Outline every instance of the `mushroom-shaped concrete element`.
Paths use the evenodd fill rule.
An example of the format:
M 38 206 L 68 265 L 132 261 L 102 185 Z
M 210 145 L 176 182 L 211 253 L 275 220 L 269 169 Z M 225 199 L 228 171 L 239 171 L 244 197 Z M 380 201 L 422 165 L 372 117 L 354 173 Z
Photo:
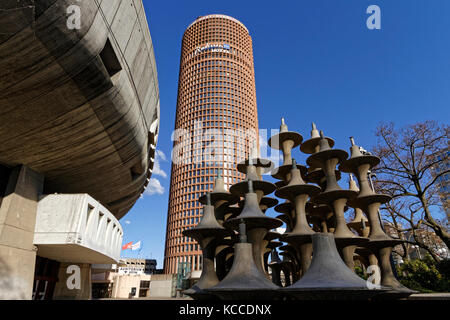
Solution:
M 252 159 L 249 160 L 247 168 L 247 173 L 246 180 L 239 182 L 235 184 L 230 187 L 230 192 L 240 197 L 244 197 L 249 191 L 248 186 L 248 181 L 252 181 L 253 189 L 257 196 L 258 204 L 262 197 L 271 193 L 275 191 L 276 187 L 274 184 L 267 181 L 261 180 L 259 175 L 258 175 Z
M 237 166 L 237 170 L 242 173 L 248 175 L 249 170 L 251 170 L 254 168 L 247 168 L 251 165 L 252 165 L 256 168 L 256 172 L 258 180 L 262 180 L 262 175 L 273 171 L 274 165 L 274 163 L 270 160 L 257 157 L 253 158 L 249 158 L 244 161 L 240 162 Z M 252 178 L 254 177 L 249 177 Z
M 272 300 L 278 298 L 278 287 L 269 280 L 265 276 L 256 265 L 253 257 L 252 243 L 247 243 L 246 228 L 245 220 L 239 220 L 238 228 L 239 232 L 239 242 L 235 244 L 235 248 L 233 264 L 230 271 L 222 281 L 216 285 L 206 290 L 210 293 L 218 297 L 223 300 L 260 300 L 258 299 Z
M 348 223 L 347 225 L 351 228 L 355 230 L 360 236 L 364 237 L 368 237 L 370 229 L 369 225 L 370 225 L 369 221 L 368 220 L 361 209 L 355 206 L 354 211 L 354 215 L 353 220 Z M 357 186 L 352 174 L 350 172 L 349 177 L 350 177 L 349 182 L 349 189 L 354 191 L 359 192 L 359 188 Z
M 369 237 L 370 242 L 366 246 L 372 250 L 376 255 L 379 263 L 381 274 L 381 284 L 385 286 L 393 289 L 392 295 L 407 296 L 415 292 L 405 287 L 395 278 L 390 261 L 390 255 L 394 246 L 404 241 L 400 239 L 394 239 L 384 232 L 379 216 L 379 209 L 382 204 L 388 202 L 392 197 L 385 194 L 377 194 L 371 186 L 368 179 L 368 173 L 370 169 L 377 165 L 380 161 L 378 157 L 368 154 L 363 154 L 360 147 L 356 145 L 353 137 L 351 137 L 351 158 L 341 164 L 341 170 L 344 171 L 354 173 L 357 177 L 359 184 L 361 190 L 356 198 L 350 200 L 349 204 L 353 207 L 361 208 L 367 215 L 370 225 Z
M 300 253 L 302 272 L 306 272 L 310 264 L 312 252 L 312 243 L 311 236 L 314 232 L 307 222 L 305 207 L 309 197 L 316 195 L 321 191 L 320 187 L 305 183 L 301 177 L 300 171 L 296 166 L 296 162 L 294 158 L 292 162 L 291 179 L 288 185 L 276 191 L 275 195 L 281 198 L 286 199 L 295 204 L 295 225 L 292 231 L 284 234 L 282 238 L 283 240 L 292 244 L 298 251 Z
M 283 223 L 281 220 L 266 216 L 260 209 L 256 193 L 253 190 L 253 183 L 250 179 L 247 183 L 249 192 L 245 196 L 245 204 L 240 215 L 234 218 L 229 219 L 223 223 L 225 227 L 236 230 L 241 220 L 244 220 L 248 231 L 248 237 L 253 247 L 253 254 L 255 259 L 255 263 L 261 273 L 265 274 L 263 262 L 263 255 L 265 251 L 267 243 L 264 239 L 268 231 L 274 228 L 280 227 Z
M 269 139 L 268 144 L 272 149 L 282 150 L 283 154 L 283 165 L 290 165 L 292 157 L 291 152 L 292 154 L 292 149 L 296 147 L 301 144 L 303 138 L 298 132 L 288 131 L 288 128 L 285 122 L 283 117 L 281 120 L 280 132 L 276 135 L 273 136 Z
M 239 201 L 239 197 L 227 191 L 225 187 L 224 182 L 222 175 L 222 171 L 219 169 L 215 182 L 213 190 L 210 194 L 211 202 L 214 207 L 217 208 L 225 202 L 226 202 L 230 205 L 237 203 Z M 206 204 L 206 195 L 202 195 L 198 201 L 202 204 Z
M 300 146 L 301 153 L 302 152 L 308 154 L 313 154 L 319 151 L 320 147 L 320 141 L 321 139 L 319 131 L 318 131 L 315 123 L 312 123 L 312 125 L 311 138 L 303 142 Z M 328 140 L 328 143 L 331 148 L 333 147 L 335 143 L 333 139 L 328 137 L 324 138 Z
M 385 289 L 369 289 L 365 281 L 359 277 L 347 267 L 338 254 L 335 243 L 333 234 L 327 233 L 317 233 L 312 236 L 314 255 L 310 267 L 300 280 L 289 287 L 280 289 L 280 291 L 287 293 L 298 299 L 312 300 L 317 299 L 330 299 L 334 300 L 349 299 L 356 299 L 367 300 L 387 290 Z
M 205 289 L 214 286 L 219 282 L 214 267 L 214 258 L 217 245 L 226 237 L 232 234 L 231 230 L 227 230 L 218 223 L 215 217 L 214 208 L 211 204 L 210 194 L 207 192 L 206 199 L 206 203 L 203 208 L 203 216 L 201 221 L 195 228 L 183 231 L 183 235 L 195 239 L 199 244 L 201 248 L 203 257 L 202 268 L 202 273 L 198 282 L 194 286 L 189 289 L 184 291 L 184 294 L 188 295 L 195 299 L 209 299 L 212 297 L 203 291 Z
M 348 154 L 344 150 L 334 149 L 330 148 L 327 141 L 321 132 L 320 151 L 312 155 L 307 160 L 307 164 L 314 164 L 321 168 L 324 172 L 326 177 L 326 189 L 317 196 L 313 198 L 313 202 L 320 204 L 328 204 L 333 210 L 336 221 L 336 226 L 334 234 L 338 248 L 349 268 L 353 270 L 354 266 L 353 257 L 356 247 L 368 241 L 368 239 L 357 236 L 347 226 L 344 213 L 347 201 L 357 196 L 357 191 L 351 190 L 343 190 L 337 183 L 335 172 L 336 165 L 343 162 L 347 158 Z

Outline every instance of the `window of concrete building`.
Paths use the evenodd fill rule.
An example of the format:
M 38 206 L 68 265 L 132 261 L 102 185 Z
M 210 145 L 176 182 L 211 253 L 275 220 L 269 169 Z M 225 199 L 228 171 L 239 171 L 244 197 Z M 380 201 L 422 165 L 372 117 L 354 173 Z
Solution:
M 122 68 L 119 60 L 109 39 L 107 39 L 107 41 L 103 49 L 100 54 L 100 57 L 110 77 L 111 77 L 117 73 L 122 70 Z
M 86 223 L 86 227 L 88 226 L 91 219 L 92 213 L 94 211 L 94 207 L 89 204 L 88 205 L 87 212 Z

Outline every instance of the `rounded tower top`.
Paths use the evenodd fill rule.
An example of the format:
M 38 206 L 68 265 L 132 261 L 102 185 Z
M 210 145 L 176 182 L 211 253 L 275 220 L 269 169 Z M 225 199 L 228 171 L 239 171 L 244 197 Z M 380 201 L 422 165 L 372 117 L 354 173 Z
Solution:
M 210 14 L 208 15 L 200 16 L 193 21 L 186 29 L 186 30 L 190 28 L 191 26 L 200 21 L 213 18 L 222 18 L 230 20 L 235 22 L 239 24 L 249 33 L 249 31 L 243 23 L 236 19 L 230 16 L 222 14 Z

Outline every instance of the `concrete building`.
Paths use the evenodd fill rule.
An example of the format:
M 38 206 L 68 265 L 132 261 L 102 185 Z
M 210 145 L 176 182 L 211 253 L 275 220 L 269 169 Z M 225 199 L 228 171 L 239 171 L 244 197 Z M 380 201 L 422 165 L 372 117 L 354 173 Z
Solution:
M 172 288 L 174 283 L 173 277 L 169 275 L 154 274 L 155 268 L 151 271 L 147 272 L 145 266 L 156 267 L 156 260 L 140 259 L 121 259 L 120 264 L 107 265 L 94 265 L 92 268 L 92 273 L 93 299 L 120 299 L 157 297 L 158 298 L 169 298 L 173 296 Z
M 450 259 L 450 251 L 442 240 L 437 236 L 435 232 L 424 229 L 416 230 L 416 236 L 419 240 L 430 248 L 435 255 L 442 259 Z M 429 253 L 424 249 L 416 245 L 408 244 L 407 243 L 406 247 L 408 251 L 407 256 L 411 259 L 423 259 Z M 414 236 L 413 236 L 411 231 L 406 234 L 406 239 L 412 242 L 415 242 Z
M 91 296 L 91 265 L 118 263 L 123 234 L 119 219 L 125 215 L 144 191 L 150 179 L 159 129 L 159 94 L 153 46 L 142 0 L 75 1 L 63 0 L 19 0 L 0 2 L 0 123 L 0 299 L 85 299 Z
M 444 173 L 450 169 L 450 148 L 442 151 L 442 152 L 430 155 L 427 160 L 434 164 L 431 168 L 431 173 L 433 178 L 437 178 L 436 182 L 437 186 L 437 191 L 439 195 L 442 205 L 447 217 L 447 223 L 450 223 L 450 173 Z
M 173 154 L 165 249 L 164 271 L 167 275 L 176 273 L 181 263 L 192 268 L 191 278 L 197 278 L 201 272 L 201 252 L 195 240 L 182 236 L 182 231 L 194 227 L 202 217 L 201 206 L 197 199 L 206 192 L 212 190 L 215 177 L 220 169 L 227 189 L 231 185 L 246 178 L 236 170 L 236 164 L 248 157 L 250 149 L 258 139 L 258 123 L 253 58 L 252 39 L 246 27 L 240 21 L 225 15 L 213 14 L 197 18 L 185 31 L 182 40 Z
M 156 270 L 157 262 L 156 260 L 152 259 L 127 258 L 125 259 L 124 260 L 124 264 L 120 265 L 118 269 L 118 274 L 122 275 L 123 274 L 154 274 Z
M 415 230 L 415 234 L 419 242 L 425 245 L 438 257 L 442 259 L 450 259 L 450 251 L 442 240 L 431 230 L 427 230 L 427 227 L 422 227 L 424 228 Z M 412 231 L 407 231 L 402 235 L 403 239 L 409 241 L 405 243 L 406 255 L 405 254 L 403 246 L 399 245 L 395 247 L 395 251 L 399 253 L 393 253 L 394 261 L 398 264 L 404 263 L 401 256 L 406 256 L 407 258 L 412 260 L 417 259 L 423 259 L 427 255 L 429 255 L 428 251 L 414 244 L 416 240 Z M 396 230 L 391 222 L 385 222 L 384 226 L 386 233 L 395 238 L 400 238 L 400 234 Z

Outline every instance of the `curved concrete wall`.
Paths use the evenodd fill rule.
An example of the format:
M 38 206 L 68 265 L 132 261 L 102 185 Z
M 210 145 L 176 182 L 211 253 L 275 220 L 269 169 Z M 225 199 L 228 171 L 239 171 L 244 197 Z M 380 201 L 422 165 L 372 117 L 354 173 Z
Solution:
M 87 193 L 99 201 L 118 218 L 123 217 L 144 190 L 150 177 L 159 126 L 159 92 L 153 47 L 144 9 L 141 0 L 104 0 L 82 1 L 54 0 L 21 0 L 1 2 L 0 10 L 0 164 L 10 167 L 23 164 L 45 176 L 44 193 Z M 81 29 L 71 30 L 67 26 L 67 8 L 71 5 L 79 5 L 81 15 Z

